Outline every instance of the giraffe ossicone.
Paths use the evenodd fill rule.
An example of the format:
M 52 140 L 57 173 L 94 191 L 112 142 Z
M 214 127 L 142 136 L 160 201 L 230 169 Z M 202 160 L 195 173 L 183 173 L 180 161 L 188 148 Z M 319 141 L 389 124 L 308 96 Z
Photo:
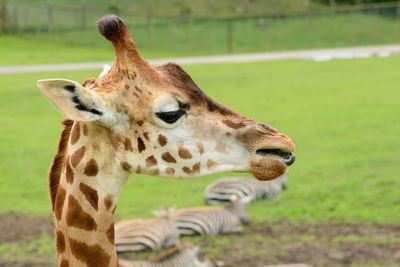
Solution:
M 117 266 L 117 258 L 113 241 L 114 210 L 119 192 L 131 173 L 140 173 L 173 178 L 186 178 L 227 171 L 250 172 L 259 180 L 270 180 L 281 176 L 294 161 L 294 144 L 290 138 L 267 125 L 252 120 L 217 103 L 204 94 L 191 78 L 178 64 L 170 63 L 160 66 L 152 66 L 141 57 L 123 21 L 117 16 L 111 15 L 102 18 L 98 23 L 99 32 L 113 44 L 115 52 L 115 59 L 111 69 L 107 69 L 96 79 L 92 79 L 81 85 L 77 82 L 64 79 L 53 79 L 41 80 L 37 83 L 42 92 L 67 119 L 50 173 L 50 189 L 55 218 L 59 266 Z

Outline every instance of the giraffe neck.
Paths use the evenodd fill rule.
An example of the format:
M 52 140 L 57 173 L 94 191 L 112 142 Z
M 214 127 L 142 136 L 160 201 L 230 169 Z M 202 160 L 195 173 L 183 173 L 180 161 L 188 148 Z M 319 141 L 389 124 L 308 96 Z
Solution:
M 107 136 L 100 127 L 94 125 L 75 122 L 70 137 L 54 205 L 54 213 L 59 266 L 78 266 L 97 267 L 118 266 L 117 257 L 114 244 L 114 214 L 119 191 L 127 179 L 129 174 L 121 168 L 117 158 L 111 151 L 104 151 L 105 147 L 113 147 L 104 144 L 112 141 L 101 136 Z M 95 137 L 91 136 L 91 130 Z

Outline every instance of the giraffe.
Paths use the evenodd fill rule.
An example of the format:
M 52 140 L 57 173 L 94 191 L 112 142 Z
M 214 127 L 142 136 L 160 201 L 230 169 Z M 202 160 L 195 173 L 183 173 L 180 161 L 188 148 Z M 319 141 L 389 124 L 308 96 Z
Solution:
M 114 46 L 115 58 L 111 69 L 99 78 L 88 80 L 82 85 L 74 81 L 63 79 L 46 79 L 37 81 L 39 89 L 65 118 L 57 152 L 49 173 L 49 188 L 54 217 L 58 265 L 62 267 L 71 266 L 85 266 L 90 267 L 119 266 L 114 243 L 114 215 L 119 192 L 131 173 L 142 173 L 156 176 L 176 178 L 187 178 L 225 171 L 250 172 L 256 179 L 269 180 L 281 176 L 294 161 L 294 144 L 289 137 L 269 126 L 250 119 L 219 104 L 204 94 L 187 73 L 178 64 L 170 63 L 159 66 L 152 66 L 142 58 L 122 19 L 114 15 L 107 15 L 97 22 L 98 31 Z

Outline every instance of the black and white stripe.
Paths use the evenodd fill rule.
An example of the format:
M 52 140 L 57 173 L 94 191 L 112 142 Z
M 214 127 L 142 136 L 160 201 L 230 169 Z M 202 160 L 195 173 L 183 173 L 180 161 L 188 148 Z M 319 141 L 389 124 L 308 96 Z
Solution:
M 128 261 L 119 259 L 119 266 L 122 267 L 212 267 L 215 265 L 209 260 L 200 261 L 199 256 L 199 247 L 195 245 L 190 244 L 186 244 L 171 249 L 165 252 L 160 255 L 155 259 L 148 260 Z
M 287 185 L 287 176 L 286 174 L 271 181 L 260 181 L 253 178 L 233 177 L 235 178 L 222 178 L 211 184 L 206 188 L 204 196 L 206 202 L 213 205 L 231 201 L 232 196 L 236 194 L 240 198 L 248 197 L 250 201 L 254 201 L 266 198 L 269 199 L 276 197 L 282 190 L 286 189 Z
M 147 250 L 158 251 L 164 248 L 167 248 L 179 244 L 179 233 L 174 221 L 173 221 L 168 217 L 160 217 L 162 218 L 146 219 L 137 219 L 122 221 L 115 225 L 115 243 L 117 252 L 138 251 L 143 251 Z
M 242 224 L 249 224 L 249 219 L 247 213 L 247 208 L 249 201 L 246 199 L 239 199 L 237 196 L 235 201 L 224 206 L 216 207 L 208 207 L 186 208 L 177 210 L 172 216 L 172 220 L 174 220 L 181 236 L 184 235 L 213 235 L 237 233 L 242 233 Z

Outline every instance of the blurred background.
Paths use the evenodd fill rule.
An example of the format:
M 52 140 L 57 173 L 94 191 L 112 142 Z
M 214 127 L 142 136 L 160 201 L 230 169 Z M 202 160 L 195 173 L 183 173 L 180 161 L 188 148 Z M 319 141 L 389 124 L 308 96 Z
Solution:
M 297 159 L 289 174 L 288 187 L 278 198 L 258 202 L 250 206 L 251 223 L 242 235 L 187 239 L 201 245 L 201 251 L 210 258 L 224 262 L 226 266 L 250 267 L 271 264 L 304 263 L 316 266 L 400 266 L 400 187 L 398 158 L 400 154 L 400 89 L 400 1 L 358 0 L 78 0 L 63 1 L 15 0 L 0 0 L 0 266 L 55 266 L 55 252 L 50 202 L 47 190 L 47 172 L 53 158 L 61 129 L 61 117 L 35 86 L 36 80 L 59 77 L 82 82 L 101 73 L 101 62 L 113 62 L 113 48 L 96 30 L 95 22 L 105 14 L 113 13 L 123 17 L 141 52 L 147 59 L 177 58 L 245 54 L 257 57 L 261 54 L 290 53 L 301 50 L 314 51 L 312 56 L 270 61 L 223 63 L 183 64 L 184 68 L 210 97 L 247 116 L 274 126 L 294 139 L 297 146 Z M 116 219 L 152 217 L 152 210 L 168 207 L 202 206 L 204 188 L 219 177 L 241 175 L 228 173 L 186 181 L 179 181 L 133 174 L 121 194 Z M 66 71 L 49 64 L 67 64 L 76 64 Z M 83 69 L 81 63 L 95 63 Z

